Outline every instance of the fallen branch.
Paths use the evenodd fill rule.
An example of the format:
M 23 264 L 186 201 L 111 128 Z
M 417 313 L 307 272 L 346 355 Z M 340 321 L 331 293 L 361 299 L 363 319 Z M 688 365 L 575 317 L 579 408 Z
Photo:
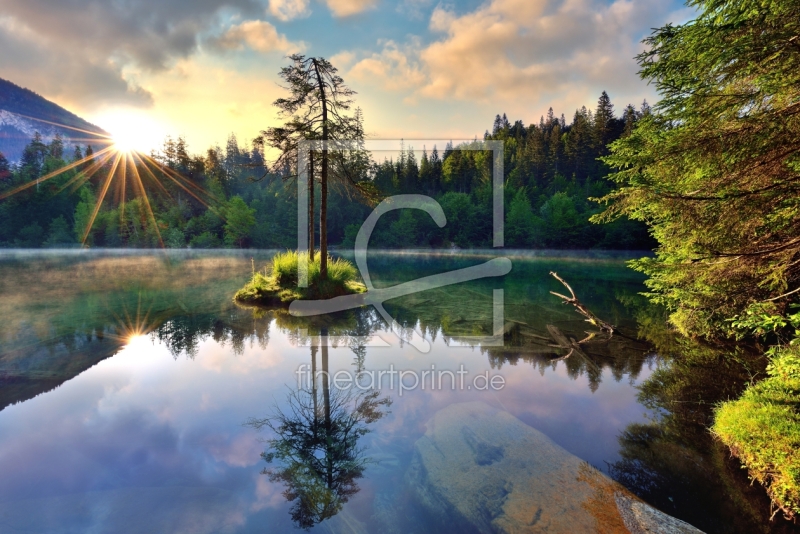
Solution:
M 572 304 L 580 314 L 586 317 L 586 321 L 600 329 L 600 330 L 609 334 L 609 336 L 613 335 L 615 328 L 614 326 L 602 320 L 593 313 L 584 305 L 578 299 L 570 285 L 555 272 L 550 272 L 550 274 L 565 286 L 570 293 L 571 297 L 566 296 L 562 294 L 551 291 L 550 293 L 563 299 L 563 304 Z

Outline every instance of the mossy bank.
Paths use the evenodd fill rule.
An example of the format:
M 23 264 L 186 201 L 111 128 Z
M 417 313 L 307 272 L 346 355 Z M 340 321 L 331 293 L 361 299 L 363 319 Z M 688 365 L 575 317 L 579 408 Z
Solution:
M 254 271 L 251 280 L 235 293 L 234 300 L 239 303 L 263 306 L 286 306 L 294 300 L 326 299 L 344 295 L 366 293 L 366 287 L 359 279 L 357 270 L 353 264 L 345 259 L 328 257 L 327 266 L 327 280 L 320 280 L 320 254 L 315 254 L 314 260 L 308 262 L 308 287 L 298 287 L 298 253 L 294 251 L 286 251 L 273 257 L 271 264 L 262 271 Z
M 800 345 L 793 345 L 776 352 L 768 368 L 768 378 L 751 385 L 739 399 L 721 404 L 717 411 L 713 429 L 714 434 L 725 443 L 749 471 L 750 476 L 765 487 L 775 505 L 790 519 L 800 517 L 800 440 Z

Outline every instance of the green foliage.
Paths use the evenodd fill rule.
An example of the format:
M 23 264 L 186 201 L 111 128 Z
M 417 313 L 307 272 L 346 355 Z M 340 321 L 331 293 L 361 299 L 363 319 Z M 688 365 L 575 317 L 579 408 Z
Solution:
M 511 203 L 506 220 L 507 229 L 506 232 L 506 240 L 509 246 L 521 248 L 525 248 L 531 245 L 534 229 L 534 217 L 532 209 L 526 193 L 524 189 L 520 189 L 515 195 Z
M 154 247 L 163 242 L 166 247 L 247 247 L 283 250 L 297 245 L 297 205 L 292 182 L 294 146 L 307 132 L 302 129 L 266 132 L 252 147 L 241 146 L 232 134 L 223 147 L 211 147 L 202 155 L 191 155 L 184 138 L 167 138 L 155 159 L 185 176 L 187 190 L 156 172 L 163 189 L 145 183 L 152 217 L 132 184 L 128 183 L 124 210 L 117 181 L 99 208 L 86 240 L 92 247 Z M 641 222 L 626 220 L 603 226 L 590 225 L 588 219 L 597 210 L 586 198 L 606 194 L 611 186 L 604 178 L 608 168 L 595 158 L 603 154 L 602 139 L 614 139 L 643 115 L 629 106 L 624 120 L 613 117 L 613 108 L 607 95 L 601 95 L 596 113 L 581 108 L 571 124 L 552 115 L 528 126 L 501 120 L 486 138 L 503 141 L 506 177 L 506 244 L 515 247 L 648 249 L 653 245 Z M 369 243 L 373 248 L 492 247 L 492 155 L 475 141 L 458 146 L 422 147 L 405 147 L 396 161 L 371 162 L 365 150 L 329 151 L 329 190 L 326 220 L 328 242 L 350 246 L 374 202 L 389 194 L 422 193 L 438 200 L 446 213 L 447 225 L 440 229 L 424 211 L 399 210 L 382 217 Z M 88 163 L 46 183 L 0 201 L 0 246 L 41 246 L 50 238 L 50 224 L 61 216 L 71 227 L 74 242 L 81 242 L 96 205 L 96 197 L 110 163 L 99 169 L 96 175 L 76 190 L 65 186 Z M 55 139 L 47 145 L 39 135 L 28 144 L 20 165 L 0 164 L 0 194 L 66 165 L 64 144 Z M 278 140 L 290 142 L 282 153 L 285 166 L 263 176 L 264 146 Z M 364 132 L 359 109 L 352 116 L 331 130 L 328 135 L 357 137 Z M 314 187 L 316 204 L 312 219 L 320 221 L 321 184 Z M 44 230 L 40 235 L 32 227 L 20 238 L 22 229 L 35 223 Z M 315 177 L 321 172 L 321 153 L 315 157 Z M 92 147 L 78 147 L 81 154 L 92 155 Z M 202 190 L 201 196 L 212 201 L 203 203 L 193 196 Z M 291 128 L 302 126 L 288 117 Z
M 16 242 L 17 246 L 25 248 L 34 248 L 40 246 L 44 233 L 44 231 L 38 223 L 35 222 L 26 226 L 19 231 Z
M 581 221 L 573 199 L 564 192 L 558 192 L 545 202 L 540 211 L 544 225 L 544 232 L 548 239 L 561 245 L 556 248 L 571 248 L 577 241 Z
M 800 96 L 800 56 L 796 37 L 800 32 L 800 4 L 791 0 L 762 1 L 694 0 L 689 3 L 700 11 L 696 19 L 683 25 L 658 28 L 648 40 L 649 50 L 638 57 L 644 79 L 654 82 L 662 98 L 654 113 L 645 116 L 631 134 L 611 144 L 612 154 L 602 160 L 619 171 L 611 176 L 621 187 L 602 198 L 610 207 L 594 220 L 605 221 L 623 215 L 648 223 L 659 244 L 656 258 L 634 262 L 634 267 L 648 274 L 653 299 L 671 309 L 671 321 L 684 333 L 707 335 L 733 334 L 729 318 L 740 315 L 753 304 L 773 300 L 784 314 L 788 300 L 781 296 L 800 284 L 800 271 L 796 267 L 800 250 L 800 196 L 797 191 L 800 180 L 800 155 L 795 144 L 800 132 L 800 114 L 796 113 Z
M 254 209 L 248 207 L 244 200 L 239 196 L 234 196 L 228 203 L 225 212 L 224 238 L 226 245 L 231 246 L 242 247 L 248 239 L 249 234 L 256 222 Z
M 365 286 L 359 282 L 358 272 L 354 265 L 346 259 L 327 257 L 328 275 L 326 280 L 320 280 L 321 254 L 317 251 L 313 261 L 308 262 L 308 288 L 298 288 L 298 251 L 288 250 L 274 256 L 271 263 L 271 272 L 267 274 L 267 270 L 255 272 L 252 278 L 234 297 L 238 302 L 267 305 L 273 305 L 285 303 L 300 299 L 330 298 L 347 294 L 366 292 Z
M 790 327 L 794 330 L 793 334 L 794 338 L 791 342 L 795 343 L 800 337 L 800 311 L 793 313 L 780 313 L 780 308 L 772 302 L 758 303 L 750 305 L 743 315 L 734 317 L 731 321 L 731 326 L 737 330 L 741 337 L 745 333 L 752 333 L 760 337 L 770 334 L 781 334 Z M 800 305 L 791 305 L 788 310 L 800 309 Z
M 63 216 L 59 216 L 53 220 L 50 224 L 47 238 L 44 243 L 44 246 L 49 247 L 76 243 L 74 237 L 70 231 L 69 225 Z
M 272 260 L 272 275 L 280 286 L 286 287 L 298 284 L 298 253 L 294 251 L 286 251 L 275 255 Z M 328 258 L 329 281 L 341 285 L 358 279 L 357 271 L 354 265 L 345 258 Z M 308 263 L 308 279 L 310 285 L 316 285 L 319 279 L 320 257 L 318 251 L 314 257 L 314 261 Z
M 73 231 L 76 242 L 82 242 L 87 229 L 89 225 L 94 206 L 96 202 L 95 198 L 91 190 L 87 187 L 82 187 L 79 192 L 80 200 L 75 209 Z M 90 230 L 87 240 L 88 245 L 92 243 L 93 232 Z
M 797 453 L 800 448 L 800 345 L 795 344 L 776 351 L 768 368 L 769 378 L 750 386 L 738 400 L 723 403 L 717 408 L 713 431 L 741 461 L 753 478 L 765 487 L 773 500 L 788 518 L 800 515 L 800 457 Z
M 218 236 L 213 233 L 209 231 L 206 231 L 194 237 L 190 241 L 190 247 L 193 248 L 207 249 L 210 248 L 217 248 L 221 246 L 221 242 Z
M 184 248 L 186 245 L 186 239 L 184 233 L 178 228 L 173 227 L 165 231 L 162 236 L 163 240 L 164 246 L 168 248 Z

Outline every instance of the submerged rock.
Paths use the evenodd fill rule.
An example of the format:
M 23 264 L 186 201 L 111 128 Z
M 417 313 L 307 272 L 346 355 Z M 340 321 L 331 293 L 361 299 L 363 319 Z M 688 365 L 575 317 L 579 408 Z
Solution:
M 451 405 L 437 412 L 429 422 L 426 434 L 416 442 L 414 458 L 406 476 L 420 503 L 440 531 L 508 533 L 566 532 L 643 533 L 700 533 L 697 529 L 642 502 L 621 486 L 553 442 L 547 436 L 523 423 L 512 415 L 481 402 L 471 402 Z

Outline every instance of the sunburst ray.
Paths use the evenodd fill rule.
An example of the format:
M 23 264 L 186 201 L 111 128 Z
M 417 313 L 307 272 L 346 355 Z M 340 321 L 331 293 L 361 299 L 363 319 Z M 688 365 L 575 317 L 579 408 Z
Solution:
M 108 147 L 95 154 L 83 158 L 77 161 L 53 171 L 42 177 L 38 178 L 4 193 L 0 194 L 0 201 L 12 195 L 29 188 L 56 177 L 96 157 L 113 150 L 113 147 Z
M 111 136 L 63 124 L 29 116 L 18 113 L 13 113 L 16 115 L 31 120 L 55 126 L 61 128 L 67 129 L 80 132 L 94 136 L 91 140 L 98 141 L 106 140 L 110 143 L 113 143 L 113 139 Z M 97 137 L 103 138 L 98 140 Z
M 85 244 L 92 227 L 111 183 L 121 158 L 121 153 L 117 152 L 115 158 L 115 159 L 103 185 L 101 193 L 98 197 L 93 211 L 83 235 L 82 243 Z
M 87 168 L 77 174 L 57 190 L 56 194 L 60 193 L 68 187 L 73 186 L 72 191 L 77 189 L 94 176 L 94 174 L 114 157 L 114 152 L 104 154 Z
M 77 160 L 36 179 L 15 187 L 0 194 L 0 201 L 59 176 L 70 170 L 86 165 L 55 190 L 56 195 L 68 188 L 74 191 L 81 187 L 104 169 L 108 168 L 106 175 L 101 181 L 96 199 L 90 215 L 83 230 L 81 242 L 85 245 L 107 197 L 119 202 L 120 220 L 124 222 L 126 206 L 129 201 L 127 188 L 131 186 L 131 195 L 141 198 L 143 224 L 145 228 L 152 224 L 160 246 L 165 247 L 156 216 L 145 186 L 144 177 L 169 199 L 174 198 L 165 185 L 166 180 L 171 182 L 210 211 L 225 220 L 222 212 L 215 207 L 223 202 L 201 186 L 188 179 L 175 170 L 161 163 L 151 156 L 134 149 L 126 150 L 122 146 L 113 144 L 113 139 L 108 138 L 109 146 Z M 94 132 L 31 117 L 26 118 L 94 135 Z M 108 194 L 113 185 L 114 191 L 111 197 Z M 99 141 L 95 137 L 92 141 Z
M 136 162 L 137 158 L 146 174 L 152 183 L 163 193 L 169 198 L 172 199 L 172 195 L 164 186 L 155 176 L 150 170 L 145 163 L 140 153 L 134 151 L 130 153 L 134 161 L 134 165 L 138 166 Z
M 134 160 L 133 159 L 132 154 L 128 154 L 127 157 L 131 164 L 134 187 L 138 187 L 142 199 L 151 223 L 152 224 L 158 238 L 159 243 L 162 248 L 164 247 L 163 241 L 152 209 Z

